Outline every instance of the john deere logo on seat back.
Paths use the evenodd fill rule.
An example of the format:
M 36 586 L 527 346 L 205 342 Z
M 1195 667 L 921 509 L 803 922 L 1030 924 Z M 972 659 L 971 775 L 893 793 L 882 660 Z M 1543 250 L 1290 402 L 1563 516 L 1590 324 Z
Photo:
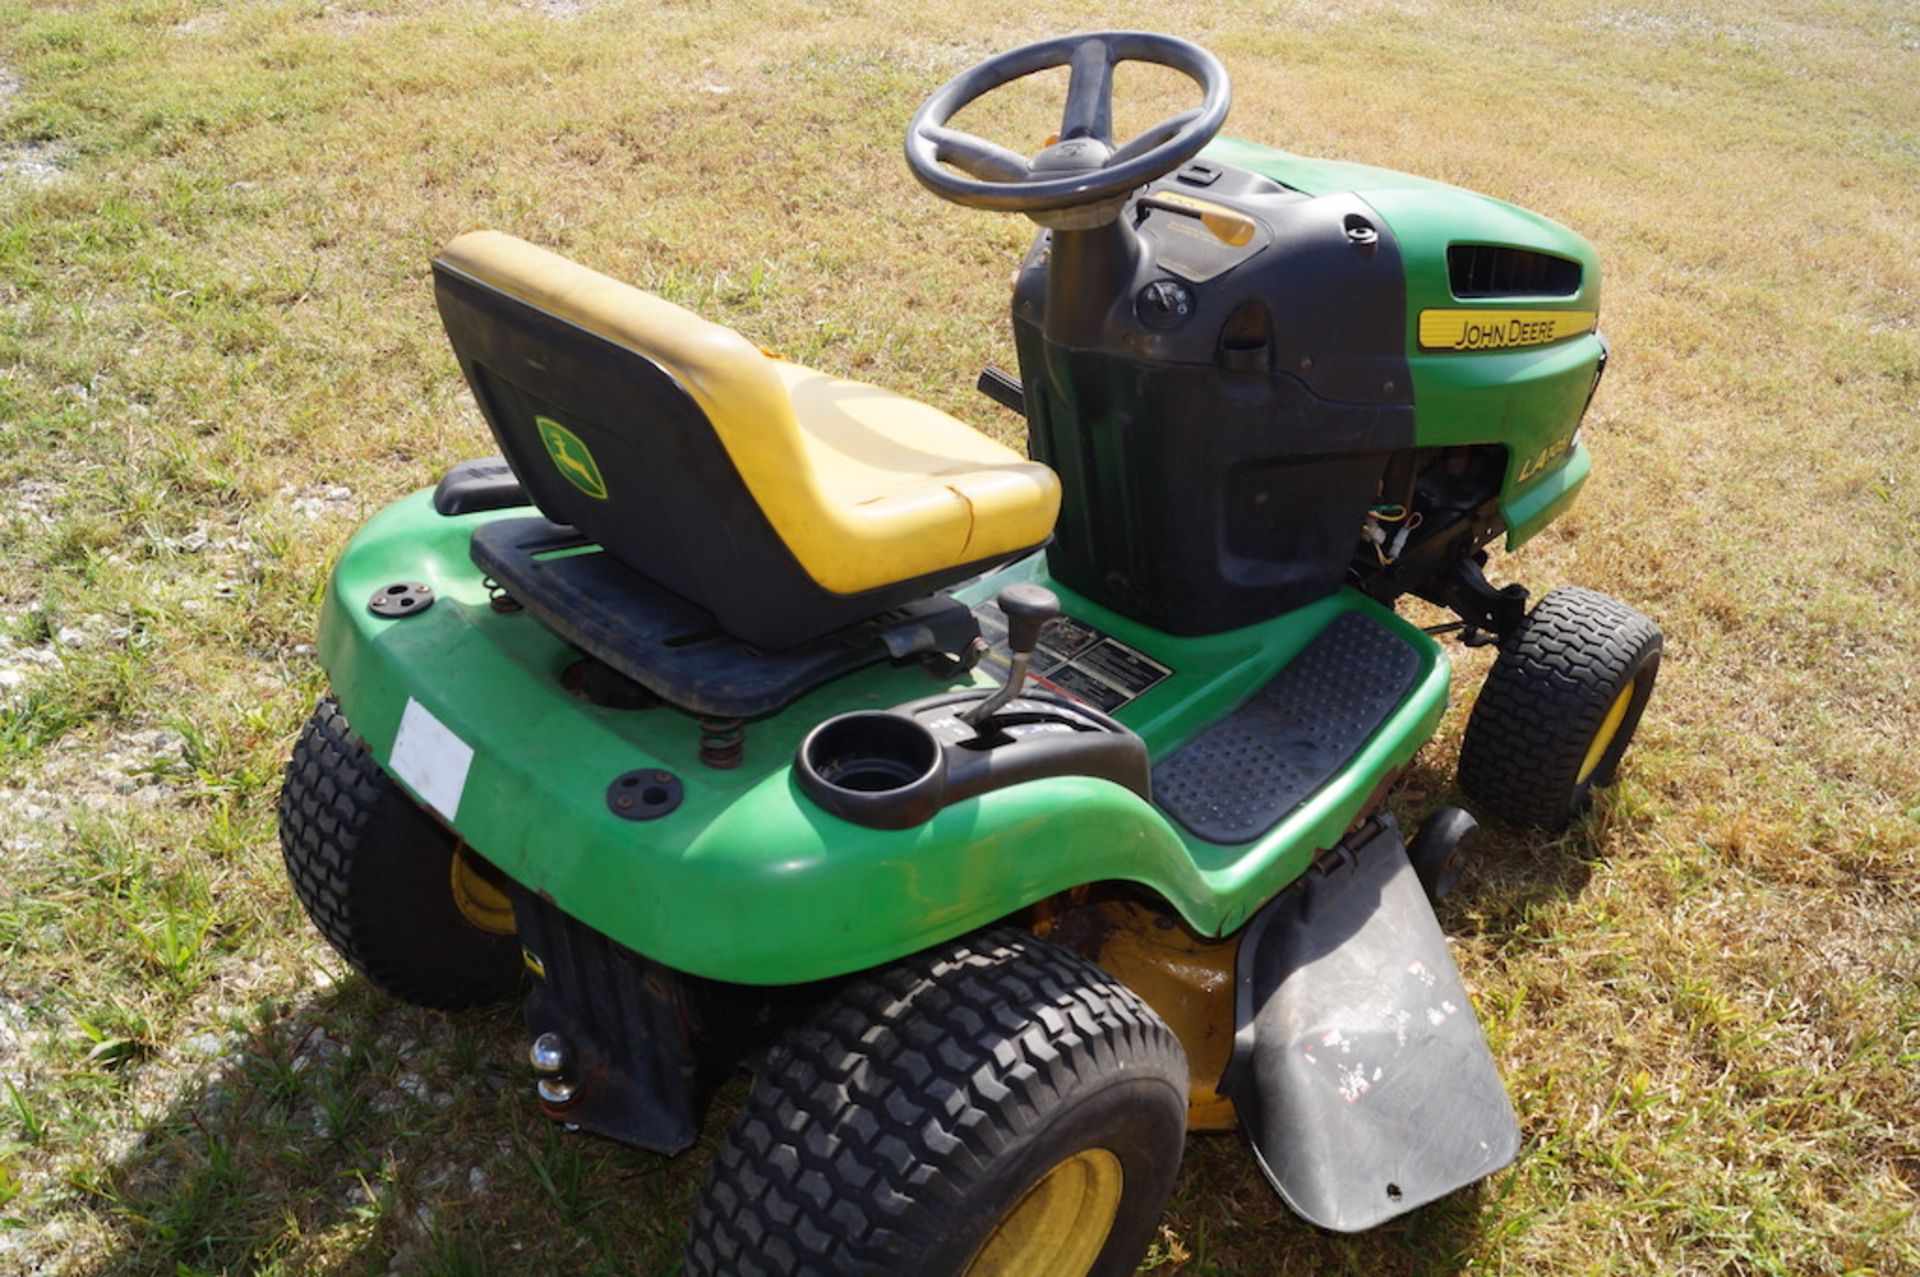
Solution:
M 535 422 L 544 445 L 559 472 L 578 489 L 597 500 L 607 500 L 608 494 L 604 480 L 590 451 L 579 437 L 565 427 L 545 416 L 535 416 Z

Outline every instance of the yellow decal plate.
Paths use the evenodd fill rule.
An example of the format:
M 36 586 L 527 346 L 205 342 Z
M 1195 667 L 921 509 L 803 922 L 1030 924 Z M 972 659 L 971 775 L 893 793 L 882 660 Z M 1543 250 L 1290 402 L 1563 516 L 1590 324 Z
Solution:
M 1243 247 L 1252 241 L 1257 230 L 1252 219 L 1236 210 L 1176 191 L 1160 191 L 1152 194 L 1145 202 L 1170 207 L 1198 216 L 1204 226 L 1222 243 L 1232 247 Z
M 1433 308 L 1420 312 L 1418 335 L 1420 347 L 1425 350 L 1480 351 L 1513 349 L 1549 344 L 1594 330 L 1598 312 L 1569 310 L 1466 308 Z
M 536 416 L 534 420 L 542 442 L 560 474 L 585 494 L 597 500 L 607 500 L 608 492 L 603 477 L 591 453 L 578 436 L 564 426 L 546 416 Z

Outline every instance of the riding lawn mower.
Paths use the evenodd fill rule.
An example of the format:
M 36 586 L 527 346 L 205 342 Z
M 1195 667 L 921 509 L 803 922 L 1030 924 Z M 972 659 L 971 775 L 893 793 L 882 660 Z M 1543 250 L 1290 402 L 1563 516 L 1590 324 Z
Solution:
M 1038 223 L 1010 302 L 1018 376 L 988 368 L 979 387 L 1028 422 L 1026 457 L 927 404 L 785 360 L 729 329 L 504 233 L 460 234 L 432 262 L 438 312 L 501 455 L 466 462 L 372 518 L 338 558 L 318 626 L 330 688 L 295 745 L 280 805 L 283 850 L 295 892 L 324 937 L 371 982 L 407 1002 L 450 1009 L 521 996 L 539 1105 L 553 1121 L 670 1156 L 695 1143 L 714 1090 L 743 1066 L 755 1079 L 716 1152 L 685 1249 L 688 1273 L 1102 1274 L 1131 1272 L 1156 1232 L 1190 1130 L 1242 1129 L 1270 1183 L 1299 1215 L 1328 1230 L 1365 1230 L 1505 1167 L 1520 1145 L 1516 1119 L 1431 905 L 1453 885 L 1475 818 L 1445 806 L 1404 832 L 1387 801 L 1447 705 L 1450 664 L 1439 638 L 1499 648 L 1461 743 L 1458 787 L 1482 816 L 1557 831 L 1612 781 L 1653 688 L 1662 636 L 1642 614 L 1597 592 L 1490 584 L 1489 547 L 1518 548 L 1569 507 L 1590 471 L 1578 428 L 1606 365 L 1594 250 L 1550 220 L 1437 182 L 1222 138 L 1229 77 L 1205 49 L 1170 36 L 1114 31 L 1054 38 L 987 59 L 934 92 L 908 127 L 907 165 L 936 196 Z M 1059 135 L 1030 157 L 952 127 L 954 113 L 997 87 L 1061 66 L 1070 76 Z M 1122 143 L 1111 136 L 1114 65 L 1130 60 L 1173 68 L 1197 86 L 1201 103 Z M 1452 620 L 1423 627 L 1397 610 L 1411 596 Z

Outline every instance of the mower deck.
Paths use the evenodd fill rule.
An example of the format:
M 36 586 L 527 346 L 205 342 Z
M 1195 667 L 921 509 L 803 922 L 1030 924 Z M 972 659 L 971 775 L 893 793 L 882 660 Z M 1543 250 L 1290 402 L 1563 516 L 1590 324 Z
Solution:
M 1068 637 L 1039 670 L 1045 682 L 1096 701 L 1125 698 L 1108 712 L 1142 738 L 1153 761 L 1166 760 L 1268 684 L 1343 616 L 1389 638 L 1413 663 L 1373 728 L 1348 734 L 1328 780 L 1260 829 L 1250 821 L 1222 831 L 1243 839 L 1223 844 L 1190 831 L 1125 787 L 1085 776 L 1058 777 L 979 795 L 910 830 L 869 829 L 826 814 L 801 795 L 790 763 L 805 732 L 838 712 L 899 706 L 953 686 L 986 685 L 990 668 L 943 682 L 916 665 L 877 664 L 809 691 L 778 712 L 746 723 L 742 765 L 724 771 L 702 763 L 702 719 L 668 707 L 612 709 L 568 691 L 567 672 L 582 654 L 530 614 L 497 611 L 470 552 L 475 532 L 525 509 L 442 517 L 422 491 L 381 512 L 344 551 L 323 611 L 319 647 L 343 707 L 380 762 L 493 865 L 593 928 L 671 968 L 746 985 L 797 982 L 857 971 L 927 947 L 1089 880 L 1133 881 L 1159 893 L 1201 935 L 1226 935 L 1347 831 L 1392 771 L 1408 761 L 1443 713 L 1450 670 L 1436 643 L 1387 609 L 1348 590 L 1253 627 L 1205 637 L 1168 637 L 1060 588 Z M 609 793 L 623 777 L 667 775 L 678 801 L 640 821 L 616 813 Z M 1036 555 L 955 592 L 991 638 L 997 617 L 986 601 L 1015 580 L 1047 578 Z M 368 602 L 399 581 L 431 585 L 433 604 L 408 616 L 378 616 Z

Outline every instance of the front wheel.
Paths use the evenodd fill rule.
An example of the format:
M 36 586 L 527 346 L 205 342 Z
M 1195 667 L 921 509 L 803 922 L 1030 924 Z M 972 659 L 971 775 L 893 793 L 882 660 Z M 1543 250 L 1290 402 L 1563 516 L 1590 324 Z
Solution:
M 1516 824 L 1560 831 L 1591 804 L 1595 791 L 1611 784 L 1652 692 L 1664 643 L 1658 627 L 1639 611 L 1604 594 L 1575 586 L 1550 590 L 1503 644 L 1473 709 L 1462 745 L 1459 764 L 1460 787 L 1487 813 Z
M 1144 1002 L 1089 961 L 1018 930 L 997 927 L 862 976 L 772 1050 L 719 1152 L 695 1217 L 685 1259 L 688 1274 L 910 1274 L 928 1277 L 1066 1277 L 1131 1273 L 1154 1234 L 1183 1153 L 1188 1080 L 1185 1056 L 1173 1032 Z

